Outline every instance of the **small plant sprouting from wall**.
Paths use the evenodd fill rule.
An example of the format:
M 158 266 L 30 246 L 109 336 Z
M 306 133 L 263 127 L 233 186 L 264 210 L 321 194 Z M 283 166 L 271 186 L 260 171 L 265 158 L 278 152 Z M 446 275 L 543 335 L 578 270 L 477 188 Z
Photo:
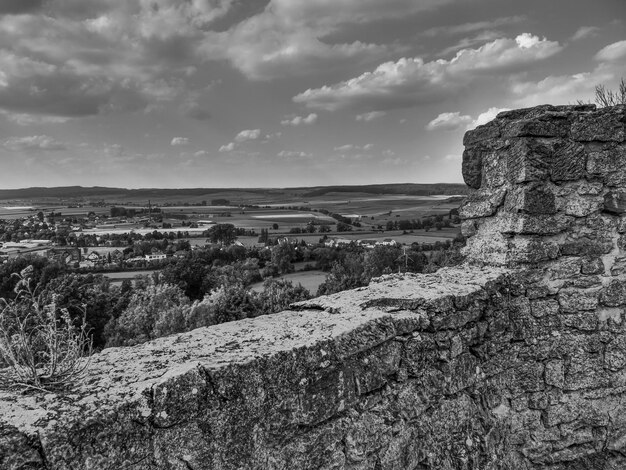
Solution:
M 73 385 L 83 378 L 89 365 L 92 352 L 92 341 L 87 330 L 84 315 L 80 324 L 76 326 L 67 309 L 59 309 L 54 302 L 44 304 L 36 289 L 31 286 L 32 267 L 28 267 L 18 274 L 14 274 L 19 280 L 15 288 L 16 297 L 12 300 L 0 299 L 0 373 L 4 367 L 4 374 L 9 383 L 42 390 L 60 389 Z

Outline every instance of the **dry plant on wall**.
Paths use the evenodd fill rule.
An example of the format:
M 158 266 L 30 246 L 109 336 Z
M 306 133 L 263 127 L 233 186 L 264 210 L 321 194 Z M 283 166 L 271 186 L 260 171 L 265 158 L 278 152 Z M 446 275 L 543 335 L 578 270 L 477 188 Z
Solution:
M 622 77 L 618 89 L 615 91 L 608 89 L 603 85 L 597 85 L 595 88 L 595 101 L 598 106 L 603 107 L 608 107 L 626 104 L 626 81 Z
M 16 296 L 13 300 L 0 299 L 0 366 L 1 380 L 7 385 L 13 384 L 40 390 L 52 390 L 66 388 L 79 382 L 85 375 L 93 352 L 92 341 L 86 328 L 85 315 L 80 325 L 75 326 L 68 310 L 58 308 L 54 302 L 43 305 L 36 289 L 31 288 L 32 266 L 15 275 L 19 279 L 14 290 Z

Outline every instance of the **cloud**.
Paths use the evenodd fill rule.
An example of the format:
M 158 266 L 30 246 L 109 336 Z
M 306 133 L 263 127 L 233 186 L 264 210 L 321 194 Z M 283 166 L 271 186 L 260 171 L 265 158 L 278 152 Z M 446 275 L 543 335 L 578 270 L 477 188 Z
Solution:
M 229 144 L 223 145 L 219 148 L 219 152 L 223 153 L 226 152 L 231 152 L 235 150 L 236 146 L 237 145 L 233 142 L 230 142 Z
M 114 112 L 133 111 L 176 99 L 190 84 L 188 77 L 193 65 L 199 62 L 198 48 L 212 22 L 226 14 L 230 8 L 232 0 L 178 2 L 173 0 L 139 0 L 124 2 L 112 0 L 65 0 L 61 1 L 3 0 L 0 6 L 0 13 L 30 13 L 44 6 L 38 14 L 0 15 L 0 42 L 6 45 L 0 52 L 0 109 L 18 114 L 78 117 Z M 208 113 L 196 105 L 184 110 L 184 114 L 196 119 L 208 119 Z
M 595 60 L 605 62 L 616 62 L 621 61 L 626 58 L 626 39 L 618 42 L 608 45 L 600 50 L 594 57 Z
M 243 130 L 237 134 L 235 138 L 235 142 L 240 143 L 244 142 L 258 139 L 260 137 L 261 133 L 260 129 L 254 129 L 252 130 Z
M 281 121 L 281 125 L 286 126 L 291 126 L 295 127 L 301 125 L 307 125 L 314 124 L 318 118 L 318 114 L 312 113 L 305 117 L 303 116 L 289 116 L 285 119 Z
M 367 151 L 371 150 L 374 146 L 373 144 L 369 143 L 362 146 L 352 144 L 348 144 L 340 146 L 334 147 L 333 150 L 337 152 L 363 151 Z
M 572 35 L 571 40 L 576 41 L 590 37 L 597 36 L 600 30 L 600 28 L 593 26 L 582 26 Z
M 510 110 L 510 108 L 505 108 L 491 107 L 486 111 L 478 115 L 476 119 L 475 119 L 469 124 L 468 128 L 471 129 L 484 124 L 491 121 L 501 112 Z
M 526 81 L 519 78 L 511 82 L 510 89 L 513 96 L 512 104 L 517 107 L 525 107 L 548 103 L 557 104 L 575 103 L 579 100 L 593 100 L 596 85 L 603 85 L 610 89 L 616 87 L 619 80 L 623 75 L 624 67 L 626 63 L 626 41 L 620 41 L 608 45 L 593 55 L 598 64 L 592 70 L 566 75 L 550 75 L 538 81 Z
M 480 114 L 475 118 L 469 115 L 461 115 L 459 111 L 453 112 L 441 113 L 434 119 L 427 124 L 426 129 L 430 131 L 438 130 L 451 131 L 463 131 L 474 128 L 478 126 L 486 123 L 494 119 L 499 112 L 510 110 L 506 108 L 491 107 L 486 111 Z
M 482 31 L 520 23 L 526 20 L 526 16 L 521 15 L 516 16 L 500 17 L 489 21 L 471 22 L 461 24 L 429 28 L 421 33 L 420 36 L 433 37 L 443 35 L 450 35 L 465 34 L 477 31 Z
M 184 137 L 174 137 L 171 141 L 171 146 L 185 146 L 189 144 L 190 142 L 190 140 L 188 138 Z
M 345 144 L 347 145 L 338 146 L 333 148 L 334 151 L 341 151 L 341 152 L 354 150 L 356 146 L 351 144 Z
M 468 85 L 478 80 L 482 81 L 521 70 L 527 70 L 532 64 L 546 59 L 558 53 L 562 48 L 559 43 L 525 33 L 513 39 L 497 39 L 476 49 L 462 49 L 453 59 L 427 62 L 420 58 L 402 58 L 395 62 L 387 62 L 380 65 L 373 71 L 345 81 L 315 89 L 309 89 L 295 96 L 293 102 L 305 104 L 308 108 L 332 111 L 345 108 L 383 110 L 413 106 L 422 103 L 441 101 L 455 95 Z
M 9 150 L 14 151 L 62 151 L 67 149 L 66 145 L 46 135 L 36 135 L 38 136 L 16 137 L 11 137 L 4 142 L 4 147 Z
M 206 110 L 196 104 L 191 104 L 189 105 L 184 105 L 182 108 L 183 115 L 192 119 L 201 121 L 205 121 L 211 119 L 211 114 Z
M 467 115 L 462 115 L 458 112 L 453 112 L 441 113 L 434 119 L 427 124 L 426 129 L 430 131 L 436 130 L 455 131 L 466 128 L 473 120 L 471 116 Z
M 224 33 L 207 35 L 201 49 L 208 58 L 226 59 L 249 79 L 262 80 L 307 75 L 321 70 L 344 69 L 361 64 L 368 64 L 381 60 L 399 47 L 365 42 L 361 40 L 348 41 L 328 38 L 350 25 L 366 24 L 388 19 L 405 18 L 423 11 L 435 9 L 454 0 L 361 0 L 270 0 L 263 11 L 242 21 Z
M 194 153 L 194 157 L 199 157 L 197 158 L 206 157 L 210 155 L 208 151 L 204 150 L 201 150 Z
M 283 158 L 307 158 L 312 156 L 312 154 L 301 151 L 287 151 L 283 150 L 278 153 L 277 156 Z
M 29 12 L 38 10 L 42 8 L 44 0 L 3 0 L 0 3 L 0 15 L 9 14 L 21 14 Z
M 358 121 L 369 122 L 382 117 L 386 115 L 387 113 L 383 111 L 374 111 L 370 112 L 356 115 L 355 119 Z

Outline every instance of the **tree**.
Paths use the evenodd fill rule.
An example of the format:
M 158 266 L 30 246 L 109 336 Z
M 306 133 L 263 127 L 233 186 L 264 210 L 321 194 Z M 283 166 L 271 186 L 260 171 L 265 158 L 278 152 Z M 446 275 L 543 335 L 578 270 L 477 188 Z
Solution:
M 352 226 L 351 226 L 346 223 L 342 222 L 338 222 L 336 228 L 337 232 L 343 232 L 350 231 L 352 230 Z
M 110 328 L 111 337 L 107 339 L 107 346 L 125 346 L 139 344 L 155 338 L 187 330 L 187 319 L 190 309 L 190 302 L 179 287 L 168 284 L 162 284 L 156 285 L 152 282 L 143 290 L 135 289 L 125 310 Z
M 225 245 L 229 245 L 233 243 L 236 238 L 235 229 L 234 225 L 230 224 L 217 224 L 209 229 L 207 234 L 210 239 L 213 243 L 220 243 Z
M 294 286 L 292 282 L 284 279 L 267 279 L 264 283 L 263 290 L 258 297 L 263 314 L 269 314 L 279 312 L 288 308 L 292 303 L 309 299 L 311 297 L 309 292 L 301 285 Z
M 271 261 L 278 269 L 282 273 L 288 273 L 294 270 L 292 263 L 292 261 L 295 257 L 295 250 L 294 246 L 290 243 L 281 243 L 271 248 Z

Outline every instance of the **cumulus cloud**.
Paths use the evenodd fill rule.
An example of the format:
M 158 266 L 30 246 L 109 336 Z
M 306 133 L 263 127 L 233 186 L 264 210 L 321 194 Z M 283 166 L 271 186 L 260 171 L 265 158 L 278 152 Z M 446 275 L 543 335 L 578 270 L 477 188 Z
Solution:
M 233 142 L 230 142 L 229 144 L 223 145 L 219 148 L 219 152 L 223 153 L 227 152 L 231 152 L 235 150 L 236 146 L 237 145 Z
M 546 59 L 558 53 L 563 48 L 559 43 L 525 33 L 513 39 L 503 38 L 494 40 L 475 49 L 464 49 L 458 52 L 455 57 L 449 60 L 442 59 L 426 62 L 420 58 L 402 58 L 395 62 L 387 62 L 380 65 L 373 71 L 345 81 L 315 89 L 309 89 L 293 98 L 293 102 L 305 104 L 309 108 L 332 111 L 344 108 L 382 110 L 412 106 L 417 104 L 445 99 L 457 93 L 465 87 L 479 79 L 483 80 L 521 70 L 526 70 L 532 64 Z
M 478 115 L 476 119 L 475 119 L 469 124 L 468 128 L 474 128 L 480 125 L 486 124 L 488 122 L 492 121 L 499 113 L 505 111 L 507 111 L 511 108 L 505 108 L 491 107 L 486 111 Z
M 626 39 L 618 42 L 608 45 L 600 50 L 594 57 L 596 60 L 604 62 L 614 62 L 621 61 L 626 59 Z
M 480 114 L 475 118 L 469 115 L 461 115 L 459 111 L 453 112 L 441 113 L 434 119 L 427 124 L 426 129 L 430 131 L 438 130 L 453 131 L 463 131 L 474 128 L 478 126 L 486 123 L 494 119 L 499 112 L 506 111 L 510 108 L 502 108 L 492 107 Z
M 317 120 L 319 116 L 315 113 L 311 113 L 307 116 L 289 116 L 285 119 L 281 121 L 281 125 L 286 126 L 292 126 L 294 127 L 302 125 L 307 125 L 314 124 Z
M 600 28 L 593 26 L 582 26 L 572 35 L 571 40 L 576 41 L 590 37 L 596 36 L 600 30 Z
M 194 153 L 194 157 L 195 157 L 199 158 L 209 156 L 209 152 L 205 150 L 201 150 Z
M 254 129 L 252 130 L 243 130 L 237 134 L 235 138 L 235 142 L 240 143 L 244 142 L 258 139 L 260 137 L 261 133 L 260 129 Z
M 355 119 L 358 121 L 369 122 L 382 117 L 386 115 L 387 113 L 383 111 L 374 111 L 370 112 L 356 115 Z
M 63 143 L 56 140 L 46 135 L 36 135 L 38 136 L 16 137 L 11 137 L 4 142 L 4 147 L 9 150 L 14 151 L 59 151 L 66 150 L 67 146 Z
M 171 146 L 185 146 L 189 144 L 190 142 L 189 138 L 183 137 L 174 137 L 171 141 Z
M 473 120 L 471 116 L 467 115 L 462 115 L 458 112 L 448 112 L 439 114 L 438 116 L 427 124 L 426 129 L 431 131 L 436 130 L 455 131 L 466 128 Z

